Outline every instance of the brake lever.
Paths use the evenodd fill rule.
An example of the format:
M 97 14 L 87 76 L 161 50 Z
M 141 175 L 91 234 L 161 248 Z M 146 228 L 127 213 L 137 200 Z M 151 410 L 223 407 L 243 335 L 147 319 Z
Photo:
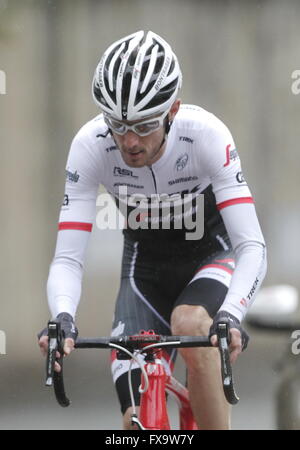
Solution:
M 63 407 L 66 407 L 70 405 L 70 401 L 67 397 L 65 393 L 63 376 L 64 340 L 63 335 L 61 329 L 61 325 L 59 321 L 53 320 L 48 322 L 48 330 L 49 342 L 48 346 L 47 367 L 46 386 L 54 386 L 55 395 L 58 403 Z M 58 362 L 61 368 L 60 372 L 55 372 L 55 362 Z M 59 358 L 55 357 L 57 352 L 59 352 L 60 356 Z
M 224 319 L 222 322 L 218 323 L 217 329 L 217 333 L 219 349 L 221 357 L 221 366 L 223 387 L 225 396 L 228 402 L 233 405 L 238 403 L 239 399 L 235 392 L 233 376 L 232 369 L 230 361 L 229 349 L 228 344 L 230 340 L 229 326 L 228 319 Z
M 58 351 L 59 345 L 60 323 L 53 321 L 48 321 L 48 335 L 49 339 L 46 366 L 46 386 L 53 386 L 53 379 L 55 371 L 54 370 L 56 358 L 56 352 Z

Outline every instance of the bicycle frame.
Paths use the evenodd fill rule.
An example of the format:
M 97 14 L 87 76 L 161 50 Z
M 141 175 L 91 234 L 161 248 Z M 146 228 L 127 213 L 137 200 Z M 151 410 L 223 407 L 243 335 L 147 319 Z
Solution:
M 148 376 L 149 385 L 148 389 L 141 396 L 139 419 L 144 428 L 148 430 L 171 430 L 167 409 L 166 393 L 172 395 L 177 403 L 179 408 L 180 430 L 194 430 L 198 429 L 194 419 L 189 400 L 188 390 L 172 376 L 168 376 L 161 361 L 161 350 L 156 356 L 154 362 L 146 362 L 145 369 Z M 142 388 L 144 388 L 143 381 Z

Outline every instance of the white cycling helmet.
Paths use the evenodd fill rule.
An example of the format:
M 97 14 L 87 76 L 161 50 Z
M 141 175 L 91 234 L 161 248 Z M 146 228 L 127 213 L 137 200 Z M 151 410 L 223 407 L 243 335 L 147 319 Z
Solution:
M 118 120 L 126 120 L 130 121 L 139 120 L 149 116 L 159 115 L 170 109 L 181 86 L 182 77 L 177 58 L 168 43 L 158 35 L 152 32 L 138 31 L 115 42 L 104 53 L 96 69 L 93 81 L 93 96 L 96 103 L 101 108 L 103 112 Z

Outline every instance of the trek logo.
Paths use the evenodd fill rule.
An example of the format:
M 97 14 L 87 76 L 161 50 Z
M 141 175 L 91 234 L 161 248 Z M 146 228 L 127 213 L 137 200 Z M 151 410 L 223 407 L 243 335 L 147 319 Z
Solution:
M 114 172 L 112 173 L 116 176 L 122 176 L 120 177 L 127 176 L 134 178 L 138 178 L 138 176 L 133 174 L 133 172 L 127 169 L 123 169 L 119 167 L 114 167 Z
M 251 300 L 252 297 L 256 290 L 257 286 L 259 282 L 259 280 L 257 277 L 256 279 L 248 295 L 247 294 L 247 299 L 250 300 Z
M 175 164 L 175 167 L 177 171 L 182 171 L 185 167 L 187 165 L 188 159 L 188 155 L 186 152 L 184 155 L 180 156 L 177 160 Z
M 108 147 L 105 149 L 107 153 L 111 152 L 112 151 L 117 150 L 117 146 L 115 145 Z
M 179 139 L 179 141 L 187 142 L 188 143 L 193 144 L 194 140 L 188 137 L 184 136 L 180 136 Z
M 75 172 L 71 172 L 68 168 L 66 171 L 66 177 L 67 181 L 71 182 L 72 183 L 77 183 L 80 177 L 81 176 L 77 173 L 77 169 Z
M 228 144 L 226 148 L 226 161 L 224 165 L 223 166 L 225 167 L 229 165 L 231 160 L 235 161 L 239 157 L 237 151 L 237 149 L 235 148 L 231 150 L 230 151 L 231 144 Z

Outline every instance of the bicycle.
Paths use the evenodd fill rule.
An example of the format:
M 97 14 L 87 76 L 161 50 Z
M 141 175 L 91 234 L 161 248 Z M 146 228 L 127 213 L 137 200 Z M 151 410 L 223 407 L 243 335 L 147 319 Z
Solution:
M 137 362 L 142 371 L 141 384 L 139 389 L 141 396 L 139 418 L 136 411 L 131 380 L 131 368 L 128 373 L 129 387 L 133 411 L 132 417 L 132 424 L 137 426 L 141 430 L 170 430 L 170 424 L 167 411 L 166 393 L 172 395 L 179 405 L 180 430 L 194 430 L 198 429 L 192 413 L 187 389 L 172 376 L 167 376 L 161 361 L 162 348 L 167 347 L 177 348 L 190 347 L 211 347 L 210 338 L 205 336 L 164 336 L 155 334 L 154 330 L 142 331 L 138 335 L 128 336 L 91 338 L 76 338 L 75 349 L 91 348 L 104 348 L 117 349 L 117 359 L 130 359 Z M 59 321 L 52 320 L 48 322 L 49 345 L 46 366 L 46 386 L 53 386 L 56 398 L 60 406 L 67 407 L 71 404 L 65 393 L 63 371 L 63 337 Z M 228 347 L 229 337 L 229 328 L 227 318 L 219 324 L 217 333 L 221 360 L 221 368 L 224 393 L 227 400 L 230 404 L 236 404 L 239 400 L 235 391 Z M 61 366 L 61 372 L 54 372 L 54 366 L 56 360 Z M 142 353 L 145 357 L 145 365 L 142 364 L 138 358 Z M 61 356 L 59 358 L 55 357 L 58 351 Z

